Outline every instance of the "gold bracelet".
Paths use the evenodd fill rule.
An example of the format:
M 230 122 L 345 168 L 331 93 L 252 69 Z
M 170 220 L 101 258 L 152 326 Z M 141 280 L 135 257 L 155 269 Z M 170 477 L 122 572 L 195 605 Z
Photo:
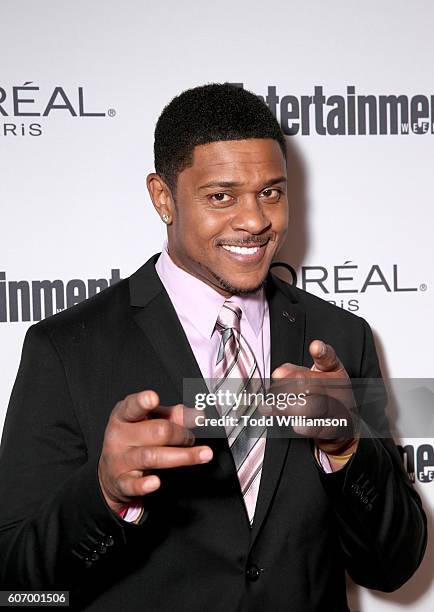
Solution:
M 346 462 L 354 453 L 354 451 L 351 452 L 344 455 L 332 455 L 324 451 L 328 458 L 335 460 L 333 461 L 342 462 Z M 315 445 L 314 454 L 317 461 L 321 466 L 320 451 L 319 447 Z
M 335 461 L 341 461 L 343 462 L 348 460 L 354 453 L 354 451 L 350 452 L 343 455 L 335 455 L 327 453 L 328 457 L 334 460 Z

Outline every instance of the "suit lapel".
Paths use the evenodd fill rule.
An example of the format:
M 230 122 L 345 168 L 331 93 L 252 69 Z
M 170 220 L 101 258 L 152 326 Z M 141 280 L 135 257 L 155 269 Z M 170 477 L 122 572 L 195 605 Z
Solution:
M 305 313 L 303 308 L 298 304 L 294 295 L 289 286 L 270 274 L 267 280 L 267 297 L 270 314 L 271 340 L 271 372 L 285 362 L 289 362 L 301 365 L 303 361 L 303 357 L 305 334 Z M 251 536 L 252 545 L 260 529 L 277 488 L 282 470 L 290 444 L 290 439 L 284 432 L 280 432 L 278 426 L 273 426 L 268 432 L 260 485 Z
M 145 305 L 137 309 L 134 315 L 134 319 L 146 336 L 159 358 L 178 394 L 183 397 L 183 378 L 189 378 L 199 380 L 198 392 L 208 392 L 199 367 L 174 309 L 163 288 L 154 298 Z

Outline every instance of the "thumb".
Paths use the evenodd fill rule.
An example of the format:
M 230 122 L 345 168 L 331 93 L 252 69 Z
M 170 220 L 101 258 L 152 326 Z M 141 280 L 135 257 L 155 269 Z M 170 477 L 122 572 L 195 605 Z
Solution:
M 312 369 L 315 371 L 326 372 L 337 371 L 343 366 L 339 360 L 333 347 L 320 340 L 313 340 L 309 347 L 309 351 L 314 362 Z
M 152 390 L 147 390 L 138 393 L 132 394 L 126 397 L 123 402 L 120 403 L 120 409 L 118 413 L 118 416 L 121 420 L 129 422 L 136 422 L 144 420 L 148 418 L 148 413 L 152 411 L 159 406 L 160 399 L 157 393 Z

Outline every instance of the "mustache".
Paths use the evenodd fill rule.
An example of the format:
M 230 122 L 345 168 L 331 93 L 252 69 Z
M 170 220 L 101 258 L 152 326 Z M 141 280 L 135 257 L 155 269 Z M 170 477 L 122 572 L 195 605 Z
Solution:
M 217 246 L 225 245 L 232 246 L 240 246 L 238 247 L 247 246 L 263 246 L 275 238 L 272 234 L 262 236 L 251 236 L 247 238 L 241 239 L 219 239 L 215 242 Z

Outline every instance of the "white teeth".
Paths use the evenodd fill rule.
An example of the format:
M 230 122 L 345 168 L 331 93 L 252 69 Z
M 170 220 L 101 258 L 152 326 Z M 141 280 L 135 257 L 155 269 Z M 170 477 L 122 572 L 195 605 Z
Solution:
M 250 255 L 254 254 L 259 251 L 259 247 L 241 247 L 229 245 L 222 245 L 223 248 L 228 251 L 239 254 L 246 255 Z

